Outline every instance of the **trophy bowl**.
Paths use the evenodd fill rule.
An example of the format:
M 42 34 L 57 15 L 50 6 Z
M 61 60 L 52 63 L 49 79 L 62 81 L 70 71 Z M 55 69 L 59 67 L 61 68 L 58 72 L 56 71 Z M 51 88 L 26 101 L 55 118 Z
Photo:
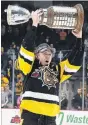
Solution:
M 30 17 L 30 12 L 26 9 L 22 7 L 20 7 L 16 5 L 8 5 L 8 8 L 4 11 L 7 12 L 7 19 L 8 25 L 16 25 L 24 23 L 28 21 Z

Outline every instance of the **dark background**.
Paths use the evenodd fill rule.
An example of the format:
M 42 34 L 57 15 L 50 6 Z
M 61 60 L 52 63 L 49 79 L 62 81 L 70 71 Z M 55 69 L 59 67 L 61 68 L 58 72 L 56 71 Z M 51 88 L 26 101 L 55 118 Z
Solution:
M 88 34 L 88 2 L 86 1 L 80 1 L 82 2 L 76 1 L 1 1 L 1 24 L 4 25 L 5 25 L 6 29 L 5 36 L 4 34 L 1 38 L 1 43 L 3 47 L 4 45 L 5 51 L 13 41 L 14 42 L 15 42 L 19 47 L 21 43 L 23 38 L 24 38 L 25 34 L 27 30 L 28 25 L 29 25 L 31 21 L 30 19 L 28 23 L 27 21 L 27 23 L 14 26 L 10 26 L 7 24 L 6 13 L 3 11 L 8 7 L 9 3 L 11 5 L 15 5 L 15 4 L 25 8 L 29 10 L 29 11 L 36 10 L 38 8 L 48 8 L 50 6 L 56 6 L 54 5 L 63 6 L 67 6 L 72 7 L 79 3 L 83 5 L 85 15 L 84 18 L 83 33 L 86 38 Z M 50 41 L 54 43 L 54 47 L 57 49 L 62 49 L 62 48 L 67 50 L 68 49 L 68 43 L 70 47 L 71 46 L 72 46 L 74 41 L 72 41 L 73 39 L 71 38 L 71 41 L 67 35 L 66 40 L 60 41 L 59 36 L 55 29 L 50 29 L 44 26 L 43 26 L 39 28 L 39 35 L 38 33 L 39 37 L 42 31 L 46 32 L 42 35 L 42 36 L 38 38 L 38 41 L 40 41 L 40 39 L 46 39 L 48 35 L 49 39 L 49 41 Z M 68 30 L 65 30 L 65 33 L 66 31 L 69 36 Z M 59 45 L 58 47 L 58 43 L 60 43 Z M 18 31 L 18 35 L 17 33 Z

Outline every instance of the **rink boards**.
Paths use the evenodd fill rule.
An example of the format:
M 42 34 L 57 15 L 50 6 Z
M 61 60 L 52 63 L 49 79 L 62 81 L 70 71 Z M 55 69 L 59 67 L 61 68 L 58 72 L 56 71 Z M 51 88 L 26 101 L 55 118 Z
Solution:
M 57 116 L 56 121 L 56 125 L 88 125 L 88 111 L 77 111 L 65 110 L 61 110 L 60 114 L 58 115 Z M 20 118 L 20 110 L 18 109 L 1 109 L 1 125 L 19 125 L 21 119 Z

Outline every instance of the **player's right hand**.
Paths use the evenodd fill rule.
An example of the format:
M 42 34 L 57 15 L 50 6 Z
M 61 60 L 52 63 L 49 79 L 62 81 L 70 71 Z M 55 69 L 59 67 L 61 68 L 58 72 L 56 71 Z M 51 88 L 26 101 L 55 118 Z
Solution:
M 36 26 L 37 28 L 40 18 L 40 16 L 44 13 L 39 9 L 35 11 L 32 11 L 31 15 L 32 17 L 33 22 L 33 26 Z

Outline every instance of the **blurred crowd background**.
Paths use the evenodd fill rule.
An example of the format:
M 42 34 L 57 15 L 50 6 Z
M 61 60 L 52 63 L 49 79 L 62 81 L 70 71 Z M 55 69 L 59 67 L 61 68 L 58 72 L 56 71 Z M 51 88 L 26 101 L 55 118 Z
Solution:
M 15 4 L 23 7 L 31 11 L 36 9 L 39 8 L 46 8 L 52 5 L 67 6 L 73 6 L 77 4 L 78 3 L 80 3 L 76 1 L 70 2 L 72 1 L 44 1 L 40 2 L 36 1 L 1 1 L 1 107 L 4 108 L 19 108 L 20 103 L 21 99 L 21 95 L 23 90 L 23 84 L 24 77 L 21 71 L 17 70 L 17 66 L 16 62 L 18 55 L 21 43 L 27 31 L 31 28 L 32 22 L 31 18 L 27 23 L 14 26 L 9 26 L 7 23 L 6 14 L 4 13 L 4 9 L 6 9 L 9 4 L 13 5 Z M 83 34 L 85 46 L 85 55 L 84 59 L 85 61 L 85 66 L 83 70 L 83 66 L 83 64 L 81 69 L 72 77 L 68 80 L 63 83 L 60 88 L 61 104 L 61 109 L 78 110 L 82 110 L 83 103 L 84 101 L 84 110 L 88 110 L 88 2 L 84 1 L 85 2 L 80 2 L 82 4 L 84 8 L 85 16 L 83 30 Z M 70 52 L 72 51 L 72 47 L 74 44 L 74 39 L 71 34 L 71 30 L 61 30 L 49 29 L 48 27 L 44 26 L 39 26 L 38 31 L 37 37 L 37 41 L 45 41 L 53 47 L 55 51 L 55 55 L 53 60 L 57 63 L 61 60 L 67 57 Z M 84 75 L 85 82 L 84 86 L 83 84 L 83 72 L 84 70 L 85 77 Z

